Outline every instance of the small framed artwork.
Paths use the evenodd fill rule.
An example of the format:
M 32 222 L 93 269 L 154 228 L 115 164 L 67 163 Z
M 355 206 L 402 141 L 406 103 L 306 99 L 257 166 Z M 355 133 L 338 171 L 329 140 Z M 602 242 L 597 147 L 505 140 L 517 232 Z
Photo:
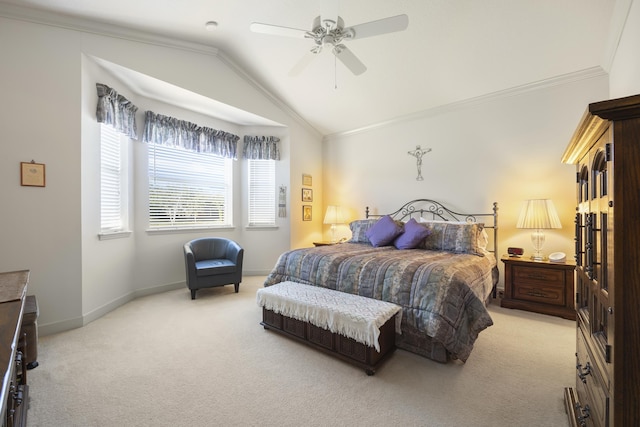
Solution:
M 304 188 L 302 190 L 302 202 L 312 202 L 313 200 L 313 193 L 312 189 Z
M 303 221 L 311 221 L 312 219 L 312 206 L 310 205 L 304 205 L 302 206 L 303 212 Z
M 305 186 L 311 187 L 312 185 L 312 176 L 308 174 L 303 174 L 302 177 L 302 185 Z
M 36 163 L 33 161 L 29 162 L 21 162 L 20 166 L 21 174 L 21 186 L 28 186 L 45 187 L 45 164 Z

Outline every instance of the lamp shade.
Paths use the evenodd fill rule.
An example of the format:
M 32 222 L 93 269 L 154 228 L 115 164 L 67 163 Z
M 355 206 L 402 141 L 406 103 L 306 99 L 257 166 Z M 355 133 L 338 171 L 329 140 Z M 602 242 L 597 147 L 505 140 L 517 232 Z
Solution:
M 323 223 L 332 225 L 337 224 L 344 224 L 346 221 L 346 217 L 341 207 L 340 206 L 328 205 L 327 208 Z
M 524 201 L 516 227 L 523 229 L 558 229 L 562 228 L 558 215 L 553 203 L 550 199 L 534 199 Z

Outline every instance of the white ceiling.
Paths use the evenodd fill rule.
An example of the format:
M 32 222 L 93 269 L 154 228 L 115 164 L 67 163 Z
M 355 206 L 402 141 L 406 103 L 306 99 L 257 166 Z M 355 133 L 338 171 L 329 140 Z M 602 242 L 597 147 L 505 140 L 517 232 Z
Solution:
M 54 12 L 140 30 L 164 36 L 216 47 L 269 91 L 296 112 L 323 135 L 345 132 L 412 115 L 446 105 L 599 67 L 607 71 L 618 28 L 611 25 L 616 0 L 258 0 L 0 0 L 4 3 Z M 297 77 L 289 77 L 288 72 L 312 46 L 312 41 L 253 33 L 248 28 L 253 21 L 310 30 L 313 19 L 320 14 L 329 16 L 337 14 L 350 26 L 400 14 L 408 14 L 409 25 L 406 31 L 346 42 L 368 69 L 363 75 L 353 76 L 327 49 Z M 205 29 L 206 21 L 217 21 L 218 25 L 212 32 Z

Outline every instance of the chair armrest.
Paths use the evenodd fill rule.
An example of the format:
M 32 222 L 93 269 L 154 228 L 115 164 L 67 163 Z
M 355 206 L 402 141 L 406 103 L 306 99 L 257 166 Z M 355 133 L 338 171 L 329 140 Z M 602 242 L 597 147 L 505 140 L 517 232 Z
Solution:
M 189 244 L 184 244 L 185 267 L 188 278 L 192 278 L 195 279 L 196 275 L 195 256 Z
M 242 267 L 244 249 L 240 247 L 240 245 L 234 241 L 230 241 L 227 247 L 227 250 L 225 255 L 227 259 L 233 261 L 238 267 Z

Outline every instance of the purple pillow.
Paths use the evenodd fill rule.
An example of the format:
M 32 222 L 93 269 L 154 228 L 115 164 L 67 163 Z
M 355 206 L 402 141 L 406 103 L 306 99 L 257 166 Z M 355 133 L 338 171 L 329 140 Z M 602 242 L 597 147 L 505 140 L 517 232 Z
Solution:
M 394 241 L 394 246 L 398 249 L 411 249 L 415 248 L 430 234 L 430 230 L 423 225 L 418 223 L 415 219 L 411 218 L 404 226 L 404 232 L 397 237 Z
M 389 215 L 383 217 L 379 220 L 366 232 L 366 236 L 374 247 L 384 246 L 393 242 L 396 237 L 402 233 L 403 227 L 394 221 Z

